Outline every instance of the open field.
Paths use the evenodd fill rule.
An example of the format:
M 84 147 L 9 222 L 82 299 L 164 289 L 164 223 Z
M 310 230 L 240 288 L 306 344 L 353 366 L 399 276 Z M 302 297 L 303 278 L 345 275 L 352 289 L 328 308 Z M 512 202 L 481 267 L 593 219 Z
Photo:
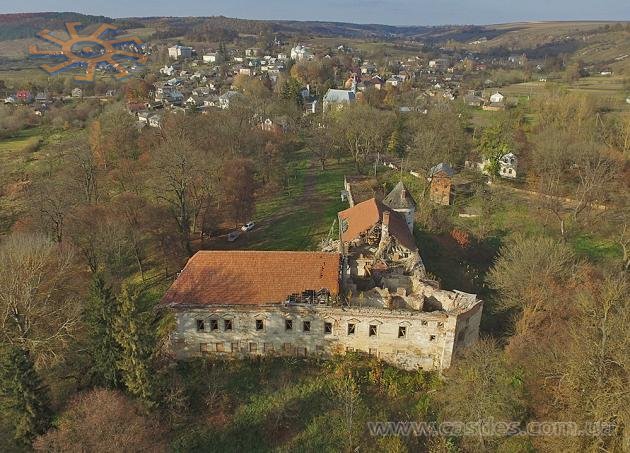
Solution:
M 496 89 L 510 98 L 532 98 L 543 95 L 547 92 L 554 89 L 565 89 L 569 91 L 584 94 L 591 95 L 602 100 L 611 102 L 613 107 L 621 109 L 626 109 L 630 106 L 625 101 L 627 94 L 624 90 L 624 81 L 625 77 L 617 75 L 609 76 L 601 76 L 597 75 L 583 78 L 575 82 L 570 84 L 564 82 L 554 81 L 543 82 L 537 81 L 531 81 L 509 85 Z

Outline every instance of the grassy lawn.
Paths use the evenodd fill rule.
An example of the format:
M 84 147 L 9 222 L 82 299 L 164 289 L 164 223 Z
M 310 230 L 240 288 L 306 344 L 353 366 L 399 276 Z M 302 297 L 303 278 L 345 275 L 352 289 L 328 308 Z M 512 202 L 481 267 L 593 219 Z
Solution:
M 256 202 L 256 211 L 253 218 L 257 225 L 255 229 L 241 235 L 234 243 L 229 243 L 223 238 L 218 238 L 207 246 L 211 249 L 287 250 L 317 250 L 322 240 L 326 238 L 338 211 L 347 207 L 340 199 L 340 192 L 343 187 L 343 176 L 353 172 L 353 164 L 349 161 L 330 161 L 324 171 L 303 151 L 299 151 L 289 165 L 289 187 L 277 193 L 264 195 Z
M 570 239 L 570 243 L 576 253 L 580 257 L 584 257 L 594 262 L 601 262 L 621 258 L 622 255 L 620 246 L 611 241 L 593 235 L 583 234 Z

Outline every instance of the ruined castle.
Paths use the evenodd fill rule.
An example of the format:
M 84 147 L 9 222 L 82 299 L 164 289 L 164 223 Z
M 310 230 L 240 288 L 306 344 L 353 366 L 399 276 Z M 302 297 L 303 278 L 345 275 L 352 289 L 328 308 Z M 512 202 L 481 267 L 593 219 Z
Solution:
M 402 368 L 432 370 L 449 368 L 455 353 L 477 341 L 483 303 L 474 294 L 440 289 L 437 283 L 427 279 L 420 254 L 412 233 L 415 202 L 401 183 L 381 201 L 373 198 L 358 202 L 350 196 L 350 208 L 338 213 L 336 238 L 326 242 L 321 252 L 247 251 L 202 251 L 193 256 L 163 298 L 162 304 L 173 310 L 178 324 L 171 337 L 173 350 L 178 358 L 216 354 L 239 357 L 253 355 L 321 355 L 342 354 L 349 351 L 363 351 Z

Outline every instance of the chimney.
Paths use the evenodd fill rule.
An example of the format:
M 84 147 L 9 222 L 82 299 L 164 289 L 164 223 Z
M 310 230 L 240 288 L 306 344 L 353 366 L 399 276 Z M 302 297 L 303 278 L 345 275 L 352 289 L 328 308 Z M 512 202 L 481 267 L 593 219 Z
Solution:
M 385 211 L 383 212 L 382 221 L 382 227 L 381 225 L 382 236 L 385 236 L 389 234 L 388 228 L 389 226 L 390 217 L 390 213 L 389 211 Z
M 404 201 L 406 198 L 406 188 L 403 187 L 401 191 L 401 201 Z

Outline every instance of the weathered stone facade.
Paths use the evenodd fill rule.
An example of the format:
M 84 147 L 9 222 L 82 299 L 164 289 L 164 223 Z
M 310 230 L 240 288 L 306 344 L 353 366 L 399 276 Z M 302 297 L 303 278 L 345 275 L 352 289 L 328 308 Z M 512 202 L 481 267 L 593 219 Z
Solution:
M 456 309 L 451 312 L 439 311 L 430 312 L 357 307 L 298 304 L 272 304 L 264 306 L 254 306 L 214 305 L 203 308 L 176 309 L 177 328 L 173 335 L 174 352 L 179 359 L 212 354 L 237 357 L 256 355 L 322 355 L 341 354 L 351 351 L 361 351 L 378 357 L 401 368 L 431 370 L 448 368 L 455 352 L 477 341 L 483 302 L 475 300 L 470 307 Z

